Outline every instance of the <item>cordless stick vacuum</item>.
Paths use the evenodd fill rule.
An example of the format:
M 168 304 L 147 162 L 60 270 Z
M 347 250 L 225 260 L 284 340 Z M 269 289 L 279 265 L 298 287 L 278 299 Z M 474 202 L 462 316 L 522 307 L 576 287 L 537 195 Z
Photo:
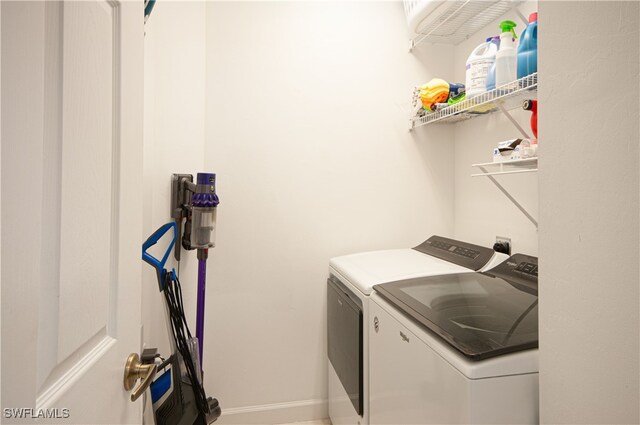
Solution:
M 208 256 L 208 249 L 215 246 L 215 225 L 219 199 L 215 191 L 216 175 L 212 173 L 197 173 L 197 183 L 193 184 L 193 176 L 186 174 L 173 174 L 172 179 L 172 216 L 180 230 L 185 219 L 184 232 L 182 239 L 182 247 L 187 250 L 197 249 L 198 271 L 196 326 L 196 336 L 199 346 L 198 350 L 200 366 L 202 368 L 204 337 L 205 293 L 206 289 L 206 263 Z M 176 245 L 175 254 L 176 261 L 180 261 L 180 246 Z
M 219 403 L 215 398 L 207 397 L 203 385 L 202 372 L 206 262 L 209 247 L 214 247 L 213 238 L 216 216 L 216 208 L 219 202 L 215 189 L 215 174 L 199 173 L 198 184 L 193 184 L 193 177 L 189 175 L 174 175 L 172 181 L 172 217 L 176 220 L 162 226 L 143 243 L 142 258 L 156 269 L 159 288 L 164 296 L 172 353 L 166 360 L 154 349 L 144 349 L 142 356 L 142 363 L 156 363 L 158 356 L 162 361 L 157 367 L 158 373 L 150 386 L 152 403 L 156 425 L 205 425 L 214 422 L 221 414 Z M 186 218 L 186 222 L 182 244 L 186 249 L 197 249 L 199 262 L 198 273 L 198 291 L 196 331 L 196 338 L 193 338 L 189 329 L 184 311 L 181 285 L 174 268 L 169 272 L 164 266 L 174 246 L 176 259 L 180 259 L 180 246 L 175 243 L 181 232 L 182 222 Z M 156 259 L 147 250 L 154 245 L 170 230 L 173 230 L 173 236 L 168 247 L 161 260 Z

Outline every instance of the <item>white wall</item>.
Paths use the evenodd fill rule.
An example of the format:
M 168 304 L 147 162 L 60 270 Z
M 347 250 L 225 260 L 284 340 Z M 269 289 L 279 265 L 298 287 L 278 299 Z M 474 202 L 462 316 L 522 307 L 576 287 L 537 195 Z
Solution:
M 486 177 L 470 177 L 481 170 L 470 166 L 475 163 L 492 162 L 492 149 L 501 141 L 523 137 L 514 125 L 500 112 L 454 124 L 455 152 L 455 238 L 487 246 L 492 246 L 497 235 L 511 238 L 513 254 L 518 252 L 536 256 L 538 252 L 538 236 L 536 228 L 516 206 Z M 500 34 L 499 22 L 509 19 L 517 23 L 516 31 L 519 36 L 526 26 L 515 12 L 510 11 L 461 44 L 455 46 L 454 79 L 459 82 L 465 83 L 465 66 L 469 54 L 488 37 Z M 537 221 L 539 216 L 538 205 L 538 177 L 536 173 L 503 175 L 495 177 L 507 190 Z M 530 125 L 530 113 L 521 109 L 517 109 L 510 112 L 520 125 L 533 137 Z M 530 12 L 536 11 L 537 1 L 529 1 L 518 7 L 524 16 L 528 17 Z M 545 141 L 541 140 L 540 145 L 544 150 Z
M 182 1 L 158 1 L 145 27 L 145 98 L 144 149 L 144 233 L 149 235 L 162 225 L 172 220 L 170 216 L 170 181 L 172 173 L 190 173 L 195 175 L 202 168 L 204 147 L 205 69 L 205 3 Z M 146 346 L 159 347 L 164 354 L 169 351 L 168 332 L 164 318 L 164 301 L 159 292 L 156 277 L 151 267 L 145 264 L 143 268 L 143 319 L 145 328 L 143 339 Z M 195 291 L 197 274 L 197 261 L 194 253 L 183 252 L 180 273 L 186 306 L 194 306 L 193 310 L 187 309 L 191 326 L 195 330 Z M 152 252 L 160 256 L 166 247 L 161 241 Z M 175 267 L 172 254 L 166 267 Z
M 540 111 L 540 138 L 548 141 L 540 156 L 540 385 L 541 423 L 636 423 L 640 422 L 639 317 L 639 153 L 639 94 L 640 9 L 638 2 L 544 2 L 540 4 L 541 20 L 539 64 L 544 71 L 539 92 L 539 100 L 544 106 Z M 594 33 L 592 28 L 607 28 L 604 32 Z
M 207 64 L 205 168 L 218 173 L 219 206 L 217 247 L 210 252 L 205 351 L 206 388 L 220 399 L 226 421 L 271 420 L 289 421 L 326 417 L 326 277 L 329 257 L 360 251 L 415 246 L 432 234 L 453 234 L 453 147 L 450 127 L 436 127 L 408 133 L 409 100 L 413 85 L 451 73 L 452 54 L 448 46 L 428 46 L 414 55 L 408 53 L 407 31 L 401 2 L 212 2 L 207 4 Z

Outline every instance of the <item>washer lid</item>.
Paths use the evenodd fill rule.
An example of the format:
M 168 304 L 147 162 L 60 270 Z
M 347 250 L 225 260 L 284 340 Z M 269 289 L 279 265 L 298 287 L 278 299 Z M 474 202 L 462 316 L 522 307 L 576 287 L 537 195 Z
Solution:
M 479 360 L 504 354 L 538 347 L 537 258 L 516 254 L 497 267 L 485 273 L 469 273 L 417 278 L 378 285 L 373 287 L 380 295 L 424 327 L 434 332 L 467 357 Z
M 492 249 L 434 235 L 413 249 L 402 249 L 367 252 L 332 258 L 329 263 L 331 267 L 366 295 L 371 294 L 373 285 L 415 277 L 468 272 L 492 265 L 507 258 L 506 255 L 495 253 Z
M 373 285 L 421 276 L 427 276 L 470 272 L 472 271 L 466 268 L 412 249 L 397 249 L 361 253 L 331 258 L 330 267 L 340 274 L 364 294 L 369 295 L 372 291 Z

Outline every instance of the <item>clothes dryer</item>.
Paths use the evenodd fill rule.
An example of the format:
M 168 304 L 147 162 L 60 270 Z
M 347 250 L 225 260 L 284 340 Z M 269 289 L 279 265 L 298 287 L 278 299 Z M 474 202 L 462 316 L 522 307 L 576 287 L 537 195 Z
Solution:
M 327 294 L 328 377 L 329 415 L 333 424 L 365 425 L 369 423 L 369 301 L 374 285 L 411 278 L 438 275 L 471 273 L 493 267 L 509 257 L 504 254 L 496 253 L 492 249 L 438 236 L 433 236 L 415 248 L 375 251 L 336 257 L 330 260 Z

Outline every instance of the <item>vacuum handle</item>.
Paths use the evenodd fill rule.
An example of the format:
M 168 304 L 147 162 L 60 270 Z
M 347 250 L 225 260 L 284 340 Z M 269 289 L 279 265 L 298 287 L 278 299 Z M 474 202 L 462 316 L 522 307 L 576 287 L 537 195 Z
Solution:
M 160 281 L 165 267 L 165 265 L 167 260 L 177 239 L 177 226 L 175 222 L 169 222 L 157 229 L 142 245 L 142 259 L 156 269 Z M 170 229 L 173 229 L 173 237 L 164 255 L 160 261 L 147 252 L 149 248 L 157 243 L 159 239 L 163 237 Z M 161 288 L 163 282 L 159 281 Z

